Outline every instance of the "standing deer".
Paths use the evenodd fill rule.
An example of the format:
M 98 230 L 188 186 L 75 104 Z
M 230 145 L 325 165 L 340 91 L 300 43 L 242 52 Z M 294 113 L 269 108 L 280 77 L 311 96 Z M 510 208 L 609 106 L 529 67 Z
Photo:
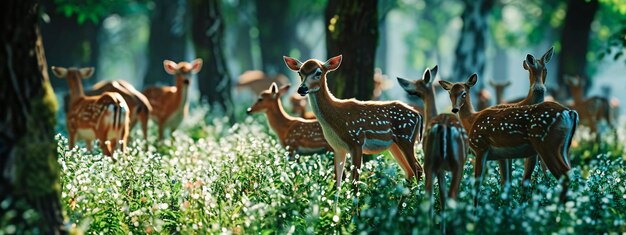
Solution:
M 313 113 L 306 110 L 307 106 L 307 101 L 305 97 L 303 97 L 296 93 L 295 93 L 290 97 L 290 101 L 292 109 L 292 113 L 293 113 L 302 118 L 307 119 L 316 119 L 314 114 Z
M 574 77 L 568 76 L 565 79 L 570 88 L 572 96 L 574 100 L 573 109 L 580 113 L 580 123 L 585 126 L 589 127 L 592 134 L 596 134 L 597 138 L 600 139 L 600 135 L 597 135 L 598 130 L 597 123 L 600 121 L 605 120 L 610 129 L 615 130 L 613 123 L 611 111 L 611 106 L 608 99 L 603 97 L 595 96 L 587 98 L 584 97 L 584 93 L 585 81 L 579 76 Z
M 509 103 L 504 98 L 504 91 L 507 87 L 511 85 L 511 81 L 509 80 L 504 81 L 506 82 L 497 82 L 493 80 L 489 80 L 489 84 L 494 88 L 496 97 L 496 104 L 504 104 Z M 525 61 L 524 64 L 524 68 L 528 67 L 527 66 Z
M 130 129 L 131 131 L 138 121 L 140 122 L 143 135 L 147 141 L 147 128 L 149 116 L 152 111 L 152 107 L 146 97 L 142 93 L 138 91 L 129 83 L 123 80 L 118 80 L 116 81 L 104 81 L 97 83 L 93 86 L 91 91 L 86 92 L 87 95 L 98 95 L 107 92 L 116 92 L 120 94 L 128 104 L 130 112 L 129 114 L 130 120 Z
M 70 91 L 69 111 L 66 117 L 67 126 L 69 137 L 69 147 L 73 149 L 76 140 L 85 140 L 88 150 L 92 151 L 92 140 L 98 139 L 102 151 L 105 155 L 112 156 L 118 144 L 121 140 L 121 149 L 125 152 L 129 130 L 129 116 L 127 103 L 120 94 L 113 92 L 106 92 L 100 95 L 94 96 L 85 96 L 81 80 L 92 76 L 94 71 L 94 67 L 76 68 L 68 68 L 51 66 L 51 68 L 56 77 L 67 79 L 69 85 Z
M 563 189 L 560 196 L 562 201 L 566 200 L 566 194 L 569 182 L 568 172 L 571 168 L 569 158 L 569 148 L 578 123 L 578 114 L 574 111 L 567 108 L 555 102 L 545 102 L 532 105 L 510 106 L 499 108 L 491 108 L 475 113 L 469 94 L 470 88 L 476 84 L 478 77 L 474 74 L 465 82 L 452 83 L 445 81 L 439 81 L 443 88 L 449 92 L 453 112 L 457 113 L 466 131 L 469 135 L 469 144 L 476 157 L 474 171 L 474 175 L 476 179 L 476 193 L 474 199 L 475 206 L 477 206 L 481 182 L 487 168 L 485 164 L 487 160 L 499 160 L 515 158 L 526 158 L 534 156 L 538 153 L 545 165 L 556 178 L 564 178 L 562 184 Z
M 247 71 L 240 75 L 236 86 L 238 91 L 248 89 L 255 95 L 260 93 L 267 89 L 273 82 L 280 86 L 289 84 L 289 79 L 285 75 L 281 74 L 277 74 L 273 76 L 268 75 L 262 71 L 258 70 L 251 70 Z
M 288 148 L 291 158 L 296 153 L 304 154 L 323 153 L 327 151 L 332 151 L 329 145 L 324 138 L 320 124 L 315 120 L 308 120 L 293 117 L 287 114 L 283 108 L 281 100 L 281 96 L 289 90 L 289 85 L 285 85 L 279 89 L 275 82 L 271 84 L 270 88 L 260 93 L 258 100 L 247 110 L 248 114 L 263 112 L 266 114 L 269 125 L 277 135 L 281 145 Z
M 303 63 L 291 57 L 283 57 L 287 67 L 299 74 L 302 82 L 297 92 L 303 96 L 308 95 L 314 113 L 322 127 L 324 136 L 334 151 L 334 161 L 336 185 L 339 190 L 341 185 L 344 166 L 347 152 L 351 155 L 353 167 L 352 176 L 354 195 L 358 195 L 358 183 L 362 160 L 362 154 L 375 154 L 389 149 L 392 154 L 406 174 L 407 179 L 414 177 L 419 181 L 422 170 L 414 155 L 414 145 L 416 141 L 421 139 L 422 115 L 402 102 L 396 101 L 389 102 L 375 101 L 360 101 L 353 99 L 337 99 L 329 91 L 327 84 L 327 73 L 338 69 L 343 57 L 339 55 L 324 62 L 314 59 L 309 59 Z M 358 200 L 354 200 L 357 208 L 358 208 Z
M 467 141 L 467 135 L 458 117 L 453 114 L 437 114 L 435 98 L 435 90 L 432 83 L 437 73 L 438 67 L 436 66 L 432 69 L 426 69 L 421 80 L 411 81 L 401 78 L 397 78 L 400 85 L 408 94 L 414 95 L 424 100 L 425 108 L 424 122 L 427 125 L 425 129 L 423 142 L 424 158 L 425 189 L 430 199 L 432 196 L 432 191 L 433 173 L 438 179 L 441 210 L 445 210 L 446 194 L 445 171 L 452 171 L 452 179 L 448 193 L 449 198 L 456 199 L 460 183 L 462 179 L 467 149 L 466 145 Z M 433 215 L 431 207 L 431 216 Z
M 143 93 L 149 101 L 153 108 L 150 118 L 158 124 L 158 139 L 162 140 L 165 128 L 170 129 L 170 133 L 173 133 L 187 115 L 189 103 L 187 97 L 192 74 L 198 73 L 202 66 L 202 59 L 196 59 L 191 63 L 185 61 L 177 63 L 169 60 L 164 60 L 164 68 L 167 73 L 175 76 L 177 86 L 152 87 L 145 89 Z

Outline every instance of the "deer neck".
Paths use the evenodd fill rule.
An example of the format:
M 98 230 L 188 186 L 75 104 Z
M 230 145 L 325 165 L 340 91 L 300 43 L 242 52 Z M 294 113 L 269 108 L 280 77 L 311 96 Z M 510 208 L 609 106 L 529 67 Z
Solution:
M 496 101 L 498 104 L 502 104 L 506 102 L 505 101 L 503 95 L 503 90 L 505 90 L 501 87 L 499 87 L 495 89 L 496 91 Z
M 333 117 L 333 112 L 336 108 L 338 100 L 330 93 L 326 81 L 325 75 L 320 82 L 321 84 L 320 90 L 316 92 L 310 93 L 308 94 L 313 113 L 314 113 L 320 124 L 324 126 L 328 126 L 327 117 Z
M 291 125 L 294 120 L 292 117 L 287 114 L 283 108 L 280 98 L 278 98 L 271 108 L 267 109 L 266 113 L 269 125 L 280 137 L 281 139 Z
M 575 104 L 582 104 L 584 99 L 584 96 L 582 88 L 573 88 L 571 89 L 572 97 L 573 99 Z
M 473 125 L 478 115 L 478 113 L 476 113 L 471 101 L 471 100 L 468 99 L 465 103 L 465 105 L 461 106 L 461 107 L 458 113 L 459 119 L 461 119 L 461 121 L 464 127 L 468 132 L 468 134 L 470 129 Z
M 178 111 L 183 110 L 183 107 L 187 105 L 188 92 L 188 88 L 190 84 L 184 84 L 184 79 L 181 75 L 177 75 L 176 82 L 176 88 L 177 88 L 174 96 L 174 100 L 179 104 L 178 107 Z
M 70 104 L 79 99 L 85 96 L 85 94 L 83 88 L 82 82 L 80 78 L 69 79 L 70 97 Z
M 428 124 L 437 114 L 437 109 L 435 101 L 434 92 L 434 87 L 432 87 L 430 92 L 426 92 L 424 99 L 424 111 L 426 114 L 424 118 L 424 123 Z

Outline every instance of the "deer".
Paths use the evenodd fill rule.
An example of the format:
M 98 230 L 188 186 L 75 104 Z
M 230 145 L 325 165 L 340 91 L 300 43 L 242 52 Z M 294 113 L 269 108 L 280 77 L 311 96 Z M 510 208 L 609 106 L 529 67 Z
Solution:
M 85 140 L 88 151 L 92 151 L 92 143 L 94 139 L 98 139 L 100 147 L 103 153 L 108 156 L 112 156 L 119 142 L 121 142 L 121 150 L 125 153 L 129 129 L 129 109 L 127 104 L 123 97 L 118 93 L 114 92 L 105 92 L 100 95 L 90 96 L 86 96 L 83 89 L 82 80 L 91 77 L 96 69 L 92 67 L 75 68 L 73 67 L 69 68 L 52 66 L 51 69 L 56 77 L 67 80 L 69 85 L 70 90 L 69 111 L 66 116 L 66 120 L 69 137 L 69 147 L 73 149 L 77 140 Z
M 192 74 L 198 73 L 202 67 L 203 59 L 196 59 L 190 63 L 185 61 L 177 63 L 169 60 L 163 60 L 164 68 L 167 73 L 174 76 L 176 80 L 176 86 L 150 87 L 142 92 L 146 97 L 153 108 L 150 117 L 158 126 L 158 139 L 162 140 L 165 129 L 170 129 L 170 133 L 173 133 L 187 115 L 189 107 L 188 94 Z
M 240 75 L 238 81 L 236 85 L 238 91 L 248 89 L 254 94 L 258 94 L 262 92 L 268 88 L 273 82 L 280 86 L 285 85 L 289 83 L 289 79 L 284 75 L 279 73 L 273 76 L 268 75 L 262 71 L 258 70 L 249 70 Z
M 130 112 L 129 114 L 130 120 L 129 127 L 131 131 L 138 121 L 141 125 L 142 132 L 145 139 L 147 140 L 148 121 L 150 113 L 152 112 L 152 107 L 146 97 L 142 93 L 135 89 L 133 85 L 123 80 L 116 80 L 114 81 L 101 81 L 92 86 L 92 90 L 86 92 L 87 95 L 98 95 L 107 92 L 116 92 L 120 94 L 128 104 Z
M 468 95 L 471 87 L 475 85 L 479 76 L 473 73 L 465 82 L 454 83 L 442 80 L 438 81 L 442 87 L 448 91 L 452 105 L 452 112 L 457 114 L 462 124 L 469 136 L 469 145 L 475 156 L 474 176 L 476 180 L 474 200 L 474 206 L 478 206 L 478 199 L 482 178 L 487 170 L 486 160 L 497 160 L 534 157 L 537 153 L 552 175 L 558 179 L 562 178 L 562 190 L 560 197 L 562 202 L 566 201 L 566 195 L 569 183 L 568 172 L 571 168 L 569 157 L 569 149 L 578 124 L 578 115 L 576 111 L 567 108 L 558 103 L 549 101 L 530 105 L 508 106 L 500 108 L 491 108 L 476 112 Z
M 545 84 L 547 73 L 546 65 L 551 59 L 553 55 L 553 46 L 538 59 L 528 53 L 522 64 L 524 69 L 528 71 L 530 84 L 527 96 L 514 102 L 505 103 L 503 95 L 505 88 L 511 84 L 510 79 L 500 84 L 490 79 L 490 85 L 494 86 L 496 93 L 496 97 L 499 104 L 492 107 L 493 108 L 505 108 L 513 106 L 518 106 L 536 104 L 544 102 L 547 90 Z M 533 157 L 527 158 L 524 161 L 524 172 L 522 180 L 522 185 L 529 183 L 538 160 L 537 156 Z M 512 176 L 512 160 L 504 159 L 499 161 L 501 177 L 501 185 L 504 185 L 510 181 Z
M 327 73 L 335 70 L 340 66 L 342 59 L 342 54 L 329 59 L 325 62 L 314 59 L 307 60 L 303 63 L 296 59 L 286 56 L 282 57 L 288 68 L 300 75 L 301 83 L 297 91 L 302 96 L 308 96 L 313 111 L 322 128 L 323 135 L 333 150 L 334 156 L 335 177 L 337 190 L 341 188 L 343 171 L 348 152 L 352 158 L 353 169 L 351 177 L 354 195 L 354 203 L 358 213 L 358 183 L 362 160 L 362 154 L 376 154 L 388 149 L 405 173 L 407 180 L 414 178 L 419 181 L 423 169 L 415 157 L 414 145 L 417 140 L 421 141 L 422 127 L 422 115 L 407 105 L 399 101 L 359 101 L 355 99 L 337 99 L 329 90 L 327 83 Z M 336 202 L 339 197 L 336 193 Z
M 408 94 L 416 96 L 424 101 L 425 108 L 424 122 L 426 126 L 422 145 L 424 154 L 425 190 L 432 203 L 433 174 L 436 176 L 439 187 L 439 195 L 441 210 L 445 211 L 446 193 L 445 172 L 449 170 L 452 174 L 450 189 L 447 193 L 449 198 L 456 200 L 459 186 L 462 180 L 467 149 L 467 135 L 459 119 L 456 115 L 448 113 L 437 114 L 437 109 L 435 99 L 435 89 L 433 85 L 433 81 L 436 76 L 438 65 L 430 69 L 426 69 L 420 80 L 412 81 L 398 77 L 397 79 L 400 85 Z M 431 206 L 431 219 L 433 215 L 433 211 Z M 445 222 L 444 225 L 443 231 L 445 231 Z
M 490 106 L 491 94 L 488 90 L 483 88 L 484 89 L 480 89 L 476 94 L 476 96 L 478 100 L 477 104 L 477 108 L 478 110 L 482 110 L 487 108 Z
M 565 80 L 570 89 L 574 102 L 571 107 L 580 113 L 580 124 L 589 127 L 591 133 L 596 135 L 599 141 L 600 137 L 597 133 L 598 131 L 597 122 L 605 120 L 610 129 L 615 130 L 613 123 L 613 116 L 610 103 L 608 99 L 604 97 L 595 96 L 587 98 L 586 99 L 584 93 L 585 81 L 579 76 L 566 76 Z
M 292 110 L 292 112 L 302 118 L 307 119 L 315 119 L 315 115 L 311 112 L 307 110 L 307 103 L 306 98 L 303 97 L 296 93 L 294 93 L 289 99 L 291 104 Z
M 260 93 L 257 101 L 252 106 L 247 109 L 247 114 L 261 113 L 265 113 L 270 126 L 276 134 L 282 146 L 286 147 L 292 160 L 295 153 L 303 154 L 324 153 L 332 150 L 323 135 L 321 126 L 317 120 L 308 120 L 288 115 L 283 108 L 281 100 L 281 96 L 288 92 L 290 85 L 285 85 L 279 88 L 275 82 L 268 89 Z

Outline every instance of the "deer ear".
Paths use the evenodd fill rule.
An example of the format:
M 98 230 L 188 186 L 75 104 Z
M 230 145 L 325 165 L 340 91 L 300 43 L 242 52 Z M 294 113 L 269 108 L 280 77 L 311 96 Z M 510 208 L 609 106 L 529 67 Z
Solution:
M 494 87 L 498 86 L 497 85 L 494 80 L 490 79 L 489 80 L 488 82 L 490 86 Z
M 93 67 L 84 67 L 79 69 L 79 72 L 82 78 L 88 78 L 92 76 L 94 72 L 95 68 Z
M 452 89 L 453 84 L 447 81 L 443 80 L 439 80 L 439 83 L 443 89 L 448 91 Z
M 553 51 L 554 47 L 551 47 L 541 58 L 540 60 L 544 65 L 548 63 L 551 59 L 553 54 Z
M 165 71 L 169 74 L 171 75 L 175 75 L 177 70 L 177 64 L 174 62 L 170 60 L 164 60 L 163 62 Z
M 400 85 L 407 93 L 411 95 L 415 95 L 416 94 L 416 90 L 414 82 L 403 78 L 397 77 L 398 82 Z
M 65 78 L 67 74 L 67 68 L 62 67 L 58 67 L 52 66 L 51 69 L 54 75 L 59 78 Z
M 198 58 L 193 61 L 192 62 L 192 66 L 191 73 L 196 74 L 194 73 L 198 73 L 201 69 L 203 64 L 203 60 L 200 58 Z
M 272 94 L 274 94 L 278 93 L 278 88 L 276 83 L 274 82 L 270 85 L 270 89 L 269 89 Z
M 278 91 L 279 94 L 282 95 L 288 92 L 290 88 L 290 84 L 286 84 L 286 85 L 281 86 Z
M 511 85 L 511 81 L 509 80 L 508 80 L 502 85 L 505 87 L 507 87 Z
M 438 65 L 435 65 L 434 67 L 430 69 L 431 77 L 430 81 L 431 79 L 431 81 L 434 80 L 438 72 Z
M 427 83 L 427 84 L 431 82 L 431 73 L 429 69 L 426 69 L 423 74 L 422 76 L 422 80 L 426 83 Z
M 535 61 L 534 57 L 530 54 L 527 54 L 526 60 L 525 60 L 528 66 L 533 66 L 535 65 Z
M 466 83 L 466 85 L 468 85 L 470 87 L 474 86 L 477 82 L 477 80 L 478 78 L 476 73 L 475 73 L 471 75 L 468 79 Z
M 523 62 L 523 67 L 525 70 L 529 70 L 528 64 L 527 64 L 525 60 Z
M 300 69 L 303 63 L 298 60 L 290 57 L 284 56 L 283 55 L 283 59 L 288 68 L 292 70 L 293 71 L 298 72 Z
M 323 66 L 329 71 L 333 71 L 337 69 L 340 65 L 342 61 L 342 55 L 338 55 L 329 59 L 325 62 Z

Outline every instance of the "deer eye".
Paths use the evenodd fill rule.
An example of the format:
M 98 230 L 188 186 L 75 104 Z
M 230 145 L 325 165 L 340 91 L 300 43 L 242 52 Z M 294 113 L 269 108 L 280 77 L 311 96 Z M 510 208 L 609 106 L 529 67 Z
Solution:
M 260 96 L 257 101 L 259 102 L 263 100 L 262 96 L 261 98 Z
M 462 98 L 466 98 L 467 94 L 466 93 L 462 93 Z
M 322 72 L 319 70 L 318 69 L 315 73 L 316 78 L 317 77 L 321 76 Z

